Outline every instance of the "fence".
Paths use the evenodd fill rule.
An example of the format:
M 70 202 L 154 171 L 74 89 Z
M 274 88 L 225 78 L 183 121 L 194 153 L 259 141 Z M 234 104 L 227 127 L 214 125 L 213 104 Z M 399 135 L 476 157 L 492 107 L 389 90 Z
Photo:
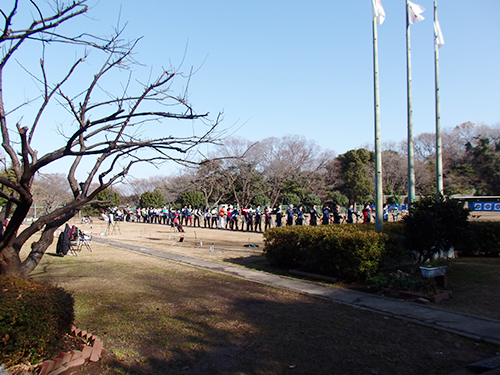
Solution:
M 499 203 L 491 202 L 471 202 L 473 203 L 469 203 L 469 208 L 473 211 L 485 211 L 496 212 L 500 212 L 500 201 Z

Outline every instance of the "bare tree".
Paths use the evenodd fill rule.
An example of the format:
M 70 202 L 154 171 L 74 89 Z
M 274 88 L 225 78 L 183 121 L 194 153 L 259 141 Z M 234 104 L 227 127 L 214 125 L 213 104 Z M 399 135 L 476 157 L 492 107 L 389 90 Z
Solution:
M 258 149 L 253 147 L 252 142 L 239 138 L 233 137 L 225 140 L 224 145 L 217 150 L 217 154 L 223 157 L 221 163 L 222 191 L 226 192 L 225 197 L 228 201 L 236 203 L 241 207 L 250 205 L 254 196 L 262 189 L 263 179 L 261 174 L 257 171 L 257 167 L 259 155 Z
M 0 274 L 14 274 L 26 277 L 38 265 L 46 250 L 53 240 L 55 230 L 74 216 L 80 208 L 92 202 L 98 193 L 122 179 L 135 164 L 144 162 L 156 164 L 166 161 L 188 162 L 190 153 L 197 145 L 215 142 L 218 119 L 209 122 L 206 114 L 197 114 L 186 100 L 186 95 L 176 96 L 172 94 L 174 80 L 180 73 L 173 70 L 164 70 L 155 78 L 142 83 L 132 78 L 132 71 L 141 67 L 131 56 L 138 40 L 127 42 L 122 39 L 123 29 L 117 29 L 110 37 L 100 38 L 84 33 L 74 36 L 60 34 L 61 26 L 79 18 L 84 18 L 88 10 L 85 0 L 76 0 L 68 4 L 58 0 L 44 2 L 35 0 L 24 2 L 20 10 L 19 0 L 12 0 L 13 4 L 8 12 L 3 4 L 0 13 L 4 23 L 0 27 L 0 127 L 2 134 L 2 145 L 13 173 L 0 177 L 0 196 L 8 201 L 3 213 L 11 216 L 10 223 L 0 237 Z M 71 202 L 44 215 L 20 232 L 21 226 L 33 202 L 33 183 L 35 174 L 49 165 L 67 159 L 72 161 L 67 171 L 67 178 L 72 194 Z M 6 85 L 7 68 L 11 66 L 16 67 L 40 88 L 40 94 L 34 99 L 13 104 L 4 100 L 14 88 Z M 59 55 L 62 48 L 67 49 L 70 56 L 78 49 L 81 56 L 65 68 L 63 64 L 66 59 L 57 62 L 57 69 L 49 69 L 50 53 L 53 47 Z M 199 136 L 194 135 L 192 121 L 185 130 L 177 121 L 174 126 L 166 128 L 166 120 L 196 120 L 204 127 Z M 43 233 L 32 245 L 30 253 L 23 261 L 20 257 L 20 250 L 27 240 L 43 228 Z M 44 143 L 42 138 L 51 128 L 55 115 L 59 120 L 59 135 Z M 32 49 L 40 46 L 41 56 L 28 56 L 18 53 L 24 47 Z M 95 67 L 92 58 L 94 53 L 101 65 L 88 76 L 88 68 Z M 39 61 L 39 73 L 27 67 L 34 61 Z M 120 87 L 116 81 L 124 72 L 126 77 Z M 36 151 L 47 147 L 48 142 L 52 149 L 46 152 Z M 22 24 L 29 14 L 32 18 L 26 26 Z M 27 105 L 37 108 L 33 115 Z M 63 122 L 69 115 L 73 120 L 69 123 Z M 21 113 L 17 123 L 13 116 Z M 23 17 L 15 17 L 23 10 Z M 95 189 L 91 188 L 92 183 L 98 184 Z M 82 86 L 85 79 L 89 82 Z
M 384 194 L 392 194 L 405 195 L 407 187 L 407 158 L 395 151 L 389 150 L 382 151 L 383 174 Z
M 168 183 L 170 177 L 164 176 L 149 176 L 151 177 L 141 178 L 127 177 L 125 181 L 120 184 L 116 186 L 116 190 L 123 196 L 139 196 L 147 191 L 152 192 L 155 188 L 159 187 Z
M 222 160 L 211 160 L 207 159 L 197 168 L 192 177 L 190 186 L 195 190 L 202 192 L 205 198 L 205 208 L 208 208 L 210 204 L 214 205 L 218 205 L 227 193 L 227 187 L 226 180 L 222 166 Z
M 420 160 L 425 163 L 431 162 L 435 162 L 435 155 L 436 137 L 435 133 L 422 133 L 414 137 L 414 152 L 415 158 Z
M 297 135 L 288 135 L 281 138 L 277 138 L 273 137 L 265 139 L 258 144 L 261 150 L 260 155 L 260 164 L 269 186 L 268 195 L 273 205 L 277 202 L 284 188 L 286 181 L 297 181 L 303 170 L 316 170 L 318 163 L 317 159 L 320 149 L 314 141 L 306 140 L 305 137 Z
M 187 174 L 184 173 L 173 176 L 166 177 L 166 183 L 157 186 L 154 190 L 158 192 L 163 195 L 165 203 L 170 204 L 180 200 L 180 196 L 185 192 L 191 189 L 191 177 Z
M 435 164 L 431 163 L 425 163 L 417 159 L 416 158 L 414 167 L 415 173 L 415 189 L 417 194 L 423 196 L 433 194 L 434 190 L 435 182 Z
M 33 200 L 36 205 L 40 206 L 42 214 L 48 214 L 57 207 L 62 206 L 71 201 L 72 196 L 68 182 L 64 174 L 60 173 L 50 174 L 40 174 L 35 177 L 32 190 Z

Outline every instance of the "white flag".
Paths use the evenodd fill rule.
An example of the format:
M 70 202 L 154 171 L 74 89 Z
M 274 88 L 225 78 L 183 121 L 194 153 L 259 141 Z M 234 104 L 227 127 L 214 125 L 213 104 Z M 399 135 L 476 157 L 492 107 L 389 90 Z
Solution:
M 444 45 L 444 41 L 443 34 L 442 34 L 438 20 L 436 19 L 434 22 L 434 23 L 435 43 L 438 49 L 442 47 Z
M 421 14 L 426 10 L 423 7 L 410 1 L 408 1 L 408 20 L 409 24 L 413 24 L 420 21 L 424 20 L 424 18 Z
M 380 0 L 372 0 L 372 9 L 373 19 L 374 19 L 376 23 L 381 25 L 384 21 L 386 16 Z

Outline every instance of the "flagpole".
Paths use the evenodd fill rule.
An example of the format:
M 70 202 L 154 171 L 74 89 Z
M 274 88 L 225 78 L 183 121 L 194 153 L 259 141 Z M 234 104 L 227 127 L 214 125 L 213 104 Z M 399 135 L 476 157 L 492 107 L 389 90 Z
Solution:
M 373 50 L 374 72 L 374 101 L 375 145 L 375 190 L 376 214 L 375 229 L 378 231 L 383 231 L 383 201 L 382 178 L 381 138 L 380 125 L 379 87 L 378 62 L 377 22 L 375 17 L 373 20 Z
M 406 34 L 407 56 L 407 108 L 408 144 L 408 197 L 407 208 L 409 213 L 410 211 L 412 202 L 415 198 L 415 189 L 414 156 L 413 126 L 412 113 L 411 79 L 411 59 L 410 36 L 410 26 L 408 12 L 408 6 L 409 8 L 408 0 L 406 0 Z
M 443 184 L 442 148 L 441 134 L 440 113 L 440 107 L 439 84 L 439 47 L 436 39 L 434 44 L 435 68 L 435 94 L 436 138 L 436 198 L 438 198 L 444 193 Z M 436 25 L 437 19 L 437 0 L 434 0 L 434 21 Z M 435 39 L 438 37 L 435 31 Z

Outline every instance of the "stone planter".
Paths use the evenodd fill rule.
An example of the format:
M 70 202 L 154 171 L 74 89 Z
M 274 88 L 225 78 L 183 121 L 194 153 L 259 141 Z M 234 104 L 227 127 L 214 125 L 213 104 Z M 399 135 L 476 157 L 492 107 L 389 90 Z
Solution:
M 433 267 L 421 267 L 423 266 L 419 267 L 424 278 L 431 278 L 440 276 L 444 276 L 446 273 L 447 266 Z

